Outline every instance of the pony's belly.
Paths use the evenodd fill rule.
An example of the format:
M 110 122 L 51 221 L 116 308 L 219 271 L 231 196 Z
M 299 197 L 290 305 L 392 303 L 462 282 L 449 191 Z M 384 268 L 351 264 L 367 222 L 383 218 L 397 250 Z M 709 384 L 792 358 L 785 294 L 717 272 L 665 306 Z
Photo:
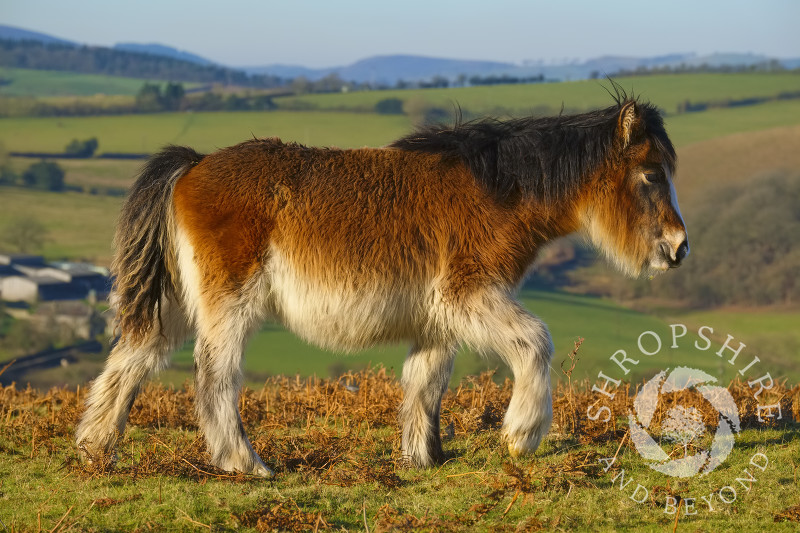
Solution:
M 402 286 L 394 286 L 370 280 L 338 279 L 328 275 L 323 281 L 301 274 L 279 260 L 272 260 L 269 271 L 270 296 L 269 301 L 272 314 L 287 328 L 305 340 L 321 347 L 338 351 L 354 351 L 372 346 L 376 344 L 413 340 L 416 322 L 414 291 Z

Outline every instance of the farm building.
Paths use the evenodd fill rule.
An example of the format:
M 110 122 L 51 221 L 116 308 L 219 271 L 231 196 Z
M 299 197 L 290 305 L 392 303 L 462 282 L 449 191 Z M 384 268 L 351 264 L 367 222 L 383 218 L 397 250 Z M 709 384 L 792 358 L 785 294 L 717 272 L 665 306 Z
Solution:
M 8 301 L 40 302 L 66 300 L 105 299 L 110 289 L 109 277 L 101 270 L 92 265 L 71 263 L 62 263 L 54 265 L 48 265 L 41 256 L 22 256 L 6 254 L 0 254 L 0 299 Z

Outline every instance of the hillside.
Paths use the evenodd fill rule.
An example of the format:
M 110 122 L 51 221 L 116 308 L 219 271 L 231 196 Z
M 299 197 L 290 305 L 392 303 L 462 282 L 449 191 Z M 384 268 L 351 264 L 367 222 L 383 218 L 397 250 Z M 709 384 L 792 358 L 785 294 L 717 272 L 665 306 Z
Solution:
M 0 39 L 14 41 L 22 41 L 22 40 L 47 44 L 60 44 L 64 45 L 77 46 L 75 42 L 63 39 L 47 34 L 16 27 L 0 24 Z
M 255 87 L 275 87 L 283 82 L 275 76 L 263 75 L 249 75 L 242 71 L 214 65 L 203 65 L 175 57 L 96 46 L 77 46 L 70 44 L 0 39 L 0 67 L 64 71 L 85 74 L 97 74 L 138 78 L 148 80 L 156 80 L 213 83 Z
M 4 96 L 31 99 L 37 99 L 55 97 L 88 97 L 98 95 L 108 96 L 115 95 L 135 96 L 142 86 L 143 79 L 99 74 L 77 74 L 72 72 L 57 70 L 42 70 L 0 67 L 0 77 L 4 81 L 0 86 L 0 96 Z
M 679 149 L 679 166 L 676 184 L 681 205 L 685 211 L 691 211 L 707 200 L 713 192 L 725 186 L 744 183 L 760 174 L 800 169 L 800 124 L 757 131 L 737 133 L 707 140 L 685 146 Z
M 214 65 L 215 63 L 198 55 L 172 47 L 154 43 L 147 44 L 131 43 L 116 43 L 113 48 L 119 50 L 164 57 L 170 57 L 180 60 L 207 66 Z

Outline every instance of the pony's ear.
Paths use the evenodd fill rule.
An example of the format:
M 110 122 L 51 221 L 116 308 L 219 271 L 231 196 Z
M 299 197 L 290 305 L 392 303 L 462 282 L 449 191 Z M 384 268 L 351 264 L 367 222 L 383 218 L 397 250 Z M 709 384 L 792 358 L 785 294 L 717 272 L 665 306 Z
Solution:
M 621 107 L 618 120 L 618 133 L 622 142 L 623 149 L 629 145 L 631 137 L 631 133 L 636 119 L 636 109 L 635 102 L 629 101 Z

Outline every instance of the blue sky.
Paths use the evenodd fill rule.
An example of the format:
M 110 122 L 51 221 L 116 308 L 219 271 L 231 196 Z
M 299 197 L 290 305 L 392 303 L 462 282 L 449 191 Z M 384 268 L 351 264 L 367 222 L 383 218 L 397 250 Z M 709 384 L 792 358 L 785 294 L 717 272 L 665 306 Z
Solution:
M 400 1 L 366 0 L 219 0 L 213 3 L 200 0 L 140 0 L 135 2 L 107 0 L 0 0 L 0 23 L 21 27 L 88 44 L 109 45 L 119 42 L 159 43 L 189 51 L 230 66 L 252 66 L 279 63 L 317 67 L 342 65 L 374 55 L 403 53 L 452 58 L 506 61 L 583 59 L 605 55 L 651 56 L 679 52 L 750 52 L 782 57 L 800 57 L 800 0 L 663 0 L 658 2 L 621 0 L 550 0 L 546 2 L 515 0 L 404 0 Z

